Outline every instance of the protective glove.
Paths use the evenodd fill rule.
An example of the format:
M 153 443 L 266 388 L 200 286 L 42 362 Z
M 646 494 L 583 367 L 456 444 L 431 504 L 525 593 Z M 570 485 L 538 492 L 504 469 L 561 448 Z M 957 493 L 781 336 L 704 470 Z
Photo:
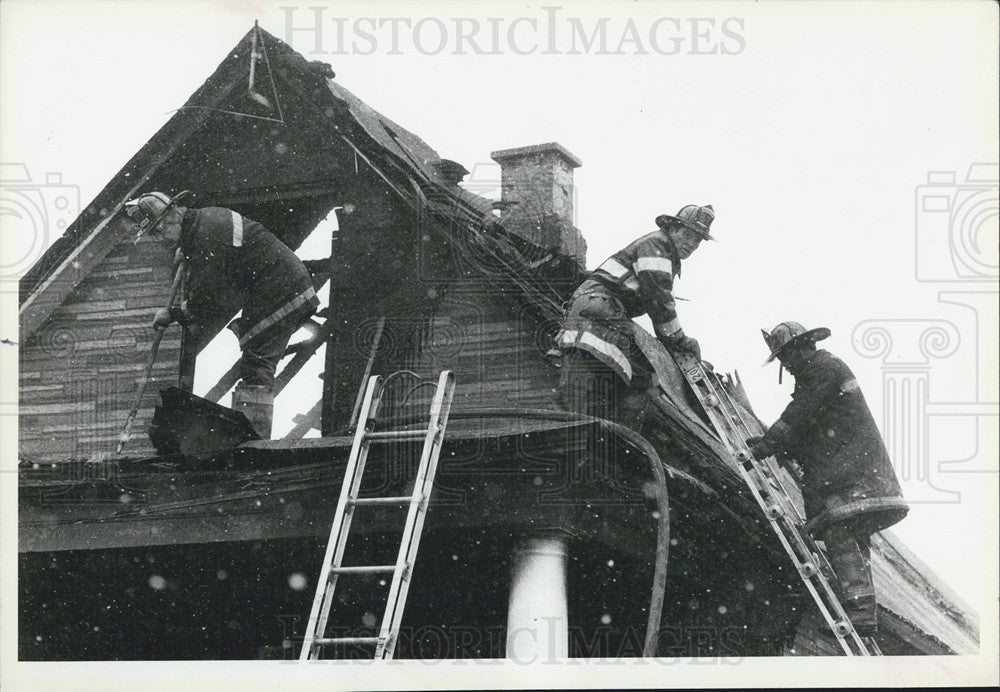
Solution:
M 756 459 L 762 459 L 774 455 L 774 450 L 767 444 L 762 436 L 756 436 L 747 439 L 746 443 L 751 452 Z
M 151 327 L 155 330 L 165 330 L 174 321 L 171 316 L 170 311 L 166 308 L 161 308 L 156 311 Z
M 697 340 L 691 337 L 686 336 L 682 331 L 662 340 L 665 346 L 673 352 L 685 352 L 691 354 L 696 360 L 701 361 L 701 355 L 700 346 Z
M 172 322 L 177 322 L 182 325 L 186 325 L 190 323 L 190 316 L 184 304 L 180 306 L 174 306 L 170 308 L 161 308 L 156 312 L 151 327 L 156 330 L 166 329 Z

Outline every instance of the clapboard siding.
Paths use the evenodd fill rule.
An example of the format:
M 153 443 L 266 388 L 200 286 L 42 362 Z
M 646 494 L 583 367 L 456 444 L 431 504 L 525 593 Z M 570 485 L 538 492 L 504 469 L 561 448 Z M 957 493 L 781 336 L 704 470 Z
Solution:
M 872 563 L 873 580 L 880 607 L 878 640 L 885 654 L 906 655 L 919 654 L 936 655 L 949 654 L 976 655 L 979 650 L 979 631 L 978 620 L 967 605 L 942 582 L 888 530 L 872 536 Z M 843 652 L 830 635 L 826 624 L 809 602 L 787 653 L 806 656 L 835 655 Z
M 20 350 L 20 381 L 19 430 L 21 455 L 29 460 L 48 461 L 88 458 L 96 454 L 114 452 L 148 358 L 154 334 L 149 326 L 152 314 L 166 303 L 172 278 L 171 257 L 163 247 L 151 241 L 133 245 L 131 239 L 123 238 L 52 314 Z M 176 383 L 180 346 L 180 330 L 175 326 L 166 331 L 125 452 L 129 457 L 154 454 L 146 433 L 160 388 Z
M 431 376 L 444 369 L 452 369 L 456 376 L 455 409 L 478 410 L 496 408 L 554 408 L 558 372 L 544 360 L 537 336 L 541 322 L 514 297 L 496 292 L 463 293 L 461 284 L 440 300 L 421 340 L 420 350 L 408 365 L 422 375 Z

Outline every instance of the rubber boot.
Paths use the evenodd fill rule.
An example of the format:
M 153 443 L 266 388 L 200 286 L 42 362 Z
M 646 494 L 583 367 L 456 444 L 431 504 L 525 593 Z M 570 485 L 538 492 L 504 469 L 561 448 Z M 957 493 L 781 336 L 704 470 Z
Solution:
M 826 546 L 827 557 L 838 579 L 838 594 L 845 611 L 859 635 L 872 636 L 877 632 L 877 603 L 871 575 L 870 561 L 863 548 L 867 548 L 867 541 L 860 541 L 842 526 L 833 525 L 824 530 L 823 539 Z
M 272 425 L 274 396 L 272 388 L 264 385 L 247 385 L 240 382 L 232 394 L 232 409 L 241 413 L 248 419 L 256 432 L 264 439 L 270 439 Z

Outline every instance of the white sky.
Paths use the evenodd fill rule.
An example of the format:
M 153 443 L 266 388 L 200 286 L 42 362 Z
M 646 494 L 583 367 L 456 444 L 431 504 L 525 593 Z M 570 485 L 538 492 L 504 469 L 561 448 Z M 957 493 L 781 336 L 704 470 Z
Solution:
M 956 494 L 946 502 L 910 469 L 902 480 L 913 510 L 894 531 L 981 613 L 985 649 L 996 620 L 997 548 L 997 110 L 997 8 L 991 2 L 779 3 L 557 3 L 557 46 L 565 53 L 569 43 L 568 19 L 576 18 L 590 31 L 606 16 L 612 51 L 631 17 L 643 37 L 658 17 L 681 17 L 684 40 L 677 55 L 638 55 L 634 42 L 620 55 L 546 55 L 546 11 L 534 4 L 330 3 L 324 8 L 324 54 L 311 54 L 314 37 L 299 31 L 290 44 L 309 58 L 331 62 L 341 84 L 470 171 L 497 149 L 557 140 L 585 162 L 576 172 L 577 224 L 589 243 L 588 267 L 652 227 L 653 216 L 693 203 L 715 205 L 717 243 L 707 243 L 687 262 L 677 288 L 681 321 L 719 370 L 739 369 L 758 413 L 769 423 L 781 412 L 791 390 L 791 377 L 779 389 L 775 367 L 759 367 L 766 354 L 758 329 L 789 319 L 833 329 L 825 346 L 854 368 L 880 426 L 888 408 L 882 386 L 889 368 L 926 360 L 930 406 L 926 429 L 933 483 Z M 0 4 L 2 133 L 0 162 L 26 164 L 36 182 L 57 171 L 85 205 L 212 72 L 257 18 L 268 32 L 287 41 L 285 2 L 14 2 Z M 921 210 L 928 171 L 953 171 L 961 184 L 971 164 L 993 162 L 992 183 L 940 186 L 937 198 L 981 202 L 975 214 L 950 223 L 973 232 L 974 256 L 972 280 L 948 282 L 948 215 Z M 378 30 L 372 55 L 334 55 L 336 17 L 345 17 L 349 44 L 354 17 L 440 17 L 447 21 L 449 48 L 437 55 L 421 54 L 403 27 L 398 55 L 391 55 L 389 29 Z M 454 16 L 476 20 L 487 37 L 490 17 L 503 18 L 500 55 L 454 55 Z M 54 236 L 30 240 L 3 232 L 5 298 L 10 301 L 10 275 L 27 268 Z M 743 21 L 726 25 L 744 40 L 738 54 L 692 55 L 690 17 L 713 18 L 708 45 L 741 46 L 719 29 L 727 17 Z M 893 343 L 885 358 L 863 358 L 856 326 L 872 320 L 888 331 Z M 935 324 L 951 335 L 951 348 L 939 359 L 920 356 L 920 335 Z M 919 255 L 944 268 L 918 281 L 914 266 Z M 536 19 L 538 32 L 522 21 L 512 46 L 503 35 L 517 16 Z M 296 27 L 312 25 L 311 1 L 292 10 Z M 940 300 L 941 291 L 977 291 L 978 297 Z M 424 46 L 436 43 L 435 28 L 425 21 Z M 543 46 L 532 55 L 514 55 L 537 39 Z M 13 339 L 12 322 L 4 312 L 3 337 Z

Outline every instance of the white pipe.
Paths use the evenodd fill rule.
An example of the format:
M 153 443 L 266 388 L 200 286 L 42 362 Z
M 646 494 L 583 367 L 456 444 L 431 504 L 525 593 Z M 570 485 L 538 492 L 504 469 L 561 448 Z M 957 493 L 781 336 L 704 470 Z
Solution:
M 522 663 L 532 663 L 566 659 L 568 655 L 568 614 L 566 580 L 567 551 L 564 538 L 529 538 L 517 546 L 514 554 L 507 623 L 506 658 Z

